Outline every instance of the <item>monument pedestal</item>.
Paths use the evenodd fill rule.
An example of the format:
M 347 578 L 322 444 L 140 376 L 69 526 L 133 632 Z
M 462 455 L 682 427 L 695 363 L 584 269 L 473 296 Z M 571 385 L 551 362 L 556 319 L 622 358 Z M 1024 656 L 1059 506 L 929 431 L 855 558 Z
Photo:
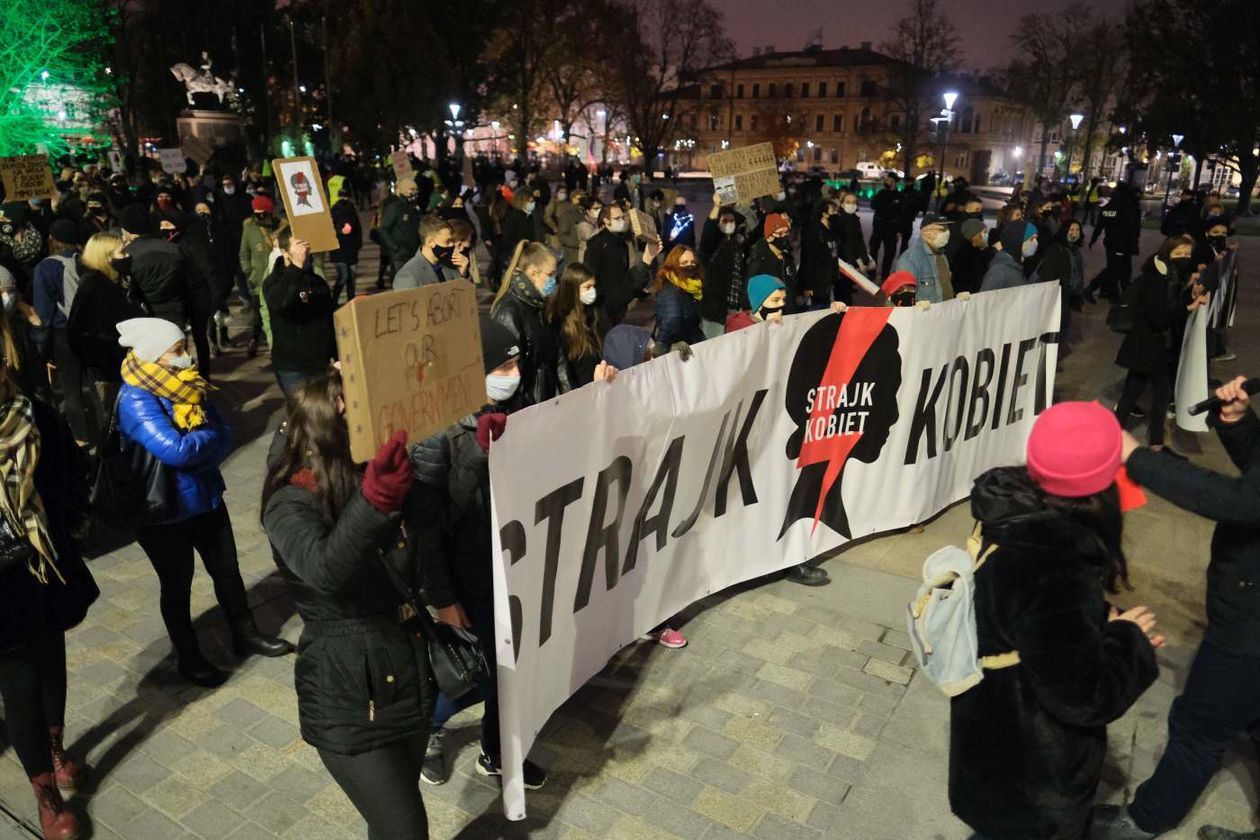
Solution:
M 246 138 L 243 122 L 237 114 L 226 111 L 196 110 L 183 110 L 176 122 L 181 147 L 185 155 L 194 159 L 199 163 L 205 163 L 217 148 L 231 144 L 243 144 Z

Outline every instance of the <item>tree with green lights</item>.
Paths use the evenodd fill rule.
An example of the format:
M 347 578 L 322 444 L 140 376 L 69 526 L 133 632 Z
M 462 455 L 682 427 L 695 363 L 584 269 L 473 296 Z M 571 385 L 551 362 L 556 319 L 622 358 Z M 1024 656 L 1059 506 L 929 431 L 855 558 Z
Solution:
M 85 92 L 90 101 L 97 101 L 104 88 L 105 69 L 99 58 L 105 35 L 104 22 L 97 4 L 91 0 L 3 0 L 0 4 L 0 157 L 44 150 L 55 156 L 67 148 L 66 135 L 77 132 L 58 125 L 57 115 L 45 113 L 31 101 L 27 94 L 32 85 L 69 85 Z

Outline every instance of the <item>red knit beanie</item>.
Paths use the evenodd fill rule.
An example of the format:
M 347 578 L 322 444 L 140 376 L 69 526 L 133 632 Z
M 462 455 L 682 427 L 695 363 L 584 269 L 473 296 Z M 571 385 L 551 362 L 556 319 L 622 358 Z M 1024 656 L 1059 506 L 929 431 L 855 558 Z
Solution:
M 785 228 L 790 227 L 790 222 L 789 217 L 781 213 L 769 213 L 764 220 L 763 229 L 765 238 L 769 239 L 778 228 Z
M 267 195 L 257 195 L 252 199 L 251 206 L 254 213 L 271 213 L 274 209 L 274 203 Z
M 1035 422 L 1027 444 L 1027 468 L 1030 476 L 1047 494 L 1071 498 L 1086 497 L 1103 491 L 1113 483 L 1121 466 L 1122 430 L 1113 413 L 1096 402 L 1064 402 L 1052 406 L 1043 412 Z

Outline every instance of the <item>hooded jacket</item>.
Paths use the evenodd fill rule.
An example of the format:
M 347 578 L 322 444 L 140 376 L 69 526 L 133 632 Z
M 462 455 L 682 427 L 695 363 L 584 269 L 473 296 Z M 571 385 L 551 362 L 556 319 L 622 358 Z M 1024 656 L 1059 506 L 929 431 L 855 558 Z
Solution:
M 972 514 L 982 525 L 985 548 L 998 546 L 975 575 L 974 597 L 980 657 L 1018 651 L 1021 661 L 1012 667 L 987 671 L 981 684 L 952 699 L 949 792 L 952 811 L 981 835 L 1043 840 L 1077 840 L 1085 834 L 1106 755 L 1106 725 L 1122 716 L 1158 675 L 1154 651 L 1139 626 L 1129 621 L 1108 622 L 1109 607 L 1099 580 L 1107 557 L 1098 535 L 1049 507 L 1023 467 L 993 469 L 978 477 L 971 495 Z
M 520 395 L 525 405 L 539 404 L 571 389 L 567 362 L 561 351 L 560 337 L 546 317 L 546 299 L 527 277 L 519 272 L 510 280 L 508 293 L 493 306 L 490 314 L 493 319 L 508 328 L 517 339 L 521 352 L 519 364 L 521 374 Z
M 1140 273 L 1132 282 L 1137 285 L 1132 328 L 1125 336 L 1117 355 L 1116 364 L 1133 372 L 1165 376 L 1168 374 L 1174 333 L 1169 331 L 1186 313 L 1182 300 L 1175 268 L 1166 264 L 1166 272 L 1161 272 L 1153 256 L 1145 262 Z M 1175 340 L 1179 349 L 1181 338 L 1177 334 Z
M 1030 282 L 1024 273 L 1022 250 L 1027 223 L 1021 221 L 1005 224 L 1000 235 L 1002 250 L 995 252 L 981 284 L 980 291 L 984 292 L 1002 289 L 1020 287 Z

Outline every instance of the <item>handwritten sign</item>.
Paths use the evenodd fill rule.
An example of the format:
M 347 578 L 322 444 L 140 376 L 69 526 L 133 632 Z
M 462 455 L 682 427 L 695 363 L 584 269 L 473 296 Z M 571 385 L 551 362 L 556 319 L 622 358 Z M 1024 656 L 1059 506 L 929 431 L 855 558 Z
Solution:
M 710 154 L 709 161 L 715 189 L 724 203 L 740 202 L 747 203 L 758 197 L 775 194 L 781 189 L 777 163 L 772 144 L 767 142 Z
M 10 202 L 26 201 L 31 198 L 47 198 L 55 194 L 55 188 L 47 154 L 31 155 L 0 158 L 0 179 L 3 183 L 5 196 L 4 200 Z
M 411 441 L 424 439 L 488 403 L 482 358 L 477 295 L 472 283 L 455 281 L 355 298 L 334 315 L 353 459 L 367 462 L 397 430 L 406 430 Z
M 169 174 L 184 174 L 186 170 L 187 164 L 181 148 L 162 148 L 158 150 L 159 160 L 163 171 Z
M 404 150 L 394 150 L 390 155 L 393 168 L 395 173 L 395 177 L 399 179 L 410 176 L 413 171 L 408 153 Z

